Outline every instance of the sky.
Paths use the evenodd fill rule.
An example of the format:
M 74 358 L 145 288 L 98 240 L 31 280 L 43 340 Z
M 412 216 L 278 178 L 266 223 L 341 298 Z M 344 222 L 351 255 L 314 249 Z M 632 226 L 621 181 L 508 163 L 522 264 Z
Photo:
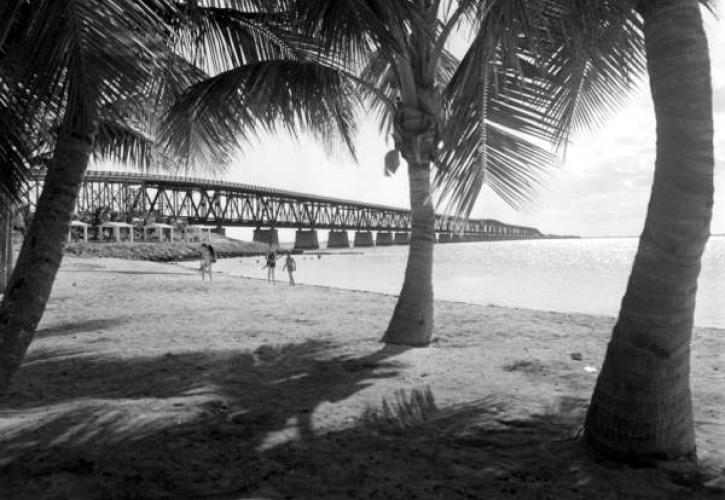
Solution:
M 655 154 L 655 121 L 647 81 L 643 80 L 639 89 L 604 126 L 592 132 L 573 137 L 560 168 L 553 173 L 548 184 L 531 204 L 519 211 L 509 208 L 491 189 L 484 188 L 471 214 L 472 218 L 493 218 L 507 223 L 536 227 L 546 234 L 574 234 L 587 237 L 637 236 L 642 229 L 651 187 Z M 383 176 L 383 156 L 392 143 L 378 131 L 374 119 L 362 117 L 357 143 L 358 164 L 340 154 L 329 157 L 321 147 L 305 139 L 296 140 L 282 136 L 269 137 L 247 148 L 225 176 L 226 180 L 307 193 L 408 208 L 409 197 L 405 162 L 393 177 Z M 715 205 L 711 230 L 713 234 L 725 234 L 725 21 L 718 22 L 705 15 L 712 67 L 715 129 Z

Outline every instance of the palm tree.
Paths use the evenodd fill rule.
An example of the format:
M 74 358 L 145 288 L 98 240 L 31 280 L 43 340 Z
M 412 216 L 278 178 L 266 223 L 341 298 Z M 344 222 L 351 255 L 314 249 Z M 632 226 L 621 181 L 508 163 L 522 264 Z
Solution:
M 0 149 L 8 166 L 0 177 L 0 190 L 11 196 L 18 192 L 32 159 L 37 131 L 49 128 L 43 122 L 52 118 L 50 153 L 44 189 L 0 307 L 0 391 L 6 390 L 26 351 L 44 311 L 62 256 L 78 190 L 89 159 L 93 153 L 146 164 L 170 153 L 155 147 L 157 117 L 186 89 L 206 75 L 188 60 L 190 51 L 204 43 L 189 43 L 207 39 L 230 41 L 237 49 L 235 56 L 254 63 L 243 75 L 231 75 L 246 84 L 239 88 L 277 94 L 276 106 L 262 106 L 251 91 L 239 100 L 248 106 L 237 108 L 247 125 L 259 123 L 268 129 L 285 120 L 292 131 L 307 126 L 327 137 L 336 133 L 347 139 L 353 126 L 347 113 L 349 94 L 329 72 L 307 68 L 303 86 L 292 86 L 294 68 L 282 64 L 275 72 L 258 67 L 264 58 L 281 51 L 288 42 L 282 31 L 262 13 L 252 13 L 244 19 L 218 8 L 215 12 L 221 24 L 210 24 L 196 16 L 199 11 L 195 1 L 178 5 L 168 0 L 114 0 L 109 2 L 78 0 L 71 2 L 13 0 L 3 6 L 0 24 L 0 103 L 4 128 L 0 134 Z M 225 154 L 198 148 L 193 140 L 180 142 L 188 148 L 171 151 L 212 164 Z M 187 118 L 183 131 L 187 140 L 207 124 Z M 212 80 L 214 85 L 225 85 L 228 81 L 223 77 Z M 309 45 L 300 41 L 301 50 L 310 50 Z M 323 97 L 314 88 L 324 88 Z
M 647 0 L 639 2 L 569 2 L 554 0 L 541 3 L 554 10 L 565 29 L 556 31 L 555 25 L 542 23 L 548 31 L 543 50 L 552 55 L 543 66 L 550 75 L 560 75 L 545 102 L 557 124 L 597 122 L 594 112 L 615 103 L 600 100 L 611 78 L 617 79 L 627 57 L 637 60 L 641 51 L 640 38 L 645 42 L 647 66 L 657 122 L 657 154 L 653 187 L 645 225 L 620 312 L 586 417 L 584 438 L 590 445 L 610 456 L 625 461 L 644 462 L 696 455 L 689 384 L 689 349 L 700 260 L 708 238 L 713 199 L 712 97 L 708 52 L 697 0 Z M 480 173 L 461 166 L 443 182 L 462 207 L 473 202 Z M 578 113 L 575 109 L 577 92 L 585 103 Z M 556 51 L 567 44 L 576 50 Z M 591 80 L 592 70 L 600 74 Z M 567 130 L 560 128 L 562 138 Z
M 163 0 L 97 2 L 92 0 L 66 2 L 10 0 L 5 5 L 0 52 L 0 101 L 4 107 L 5 128 L 0 136 L 0 147 L 9 148 L 14 154 L 6 157 L 2 188 L 6 194 L 18 193 L 18 181 L 23 179 L 31 160 L 33 131 L 41 130 L 44 117 L 57 117 L 57 127 L 43 192 L 0 306 L 0 391 L 6 390 L 13 374 L 19 366 L 45 308 L 61 259 L 79 187 L 90 156 L 102 111 L 114 103 L 125 100 L 127 111 L 132 112 L 131 106 L 141 104 L 132 98 L 140 94 L 156 68 L 149 41 L 167 36 L 168 28 L 157 15 L 158 10 L 173 8 Z
M 640 462 L 696 456 L 689 378 L 690 345 L 698 277 L 702 254 L 708 239 L 713 200 L 713 174 L 714 164 L 711 78 L 708 49 L 697 0 L 647 0 L 638 5 L 643 18 L 650 86 L 657 124 L 657 144 L 654 179 L 645 224 L 619 315 L 594 392 L 585 422 L 585 440 L 594 447 L 620 460 Z
M 290 16 L 288 25 L 315 41 L 319 48 L 313 63 L 337 74 L 341 82 L 353 82 L 380 116 L 381 129 L 393 133 L 395 148 L 388 158 L 400 153 L 408 164 L 412 220 L 410 247 L 403 286 L 383 341 L 412 345 L 428 345 L 433 331 L 432 259 L 435 239 L 431 168 L 438 166 L 438 182 L 445 196 L 466 190 L 457 208 L 469 212 L 484 178 L 502 198 L 516 207 L 531 196 L 557 158 L 531 139 L 557 143 L 565 139 L 570 128 L 593 120 L 592 106 L 612 106 L 631 84 L 628 73 L 637 69 L 640 59 L 636 57 L 616 59 L 611 69 L 612 54 L 632 40 L 630 22 L 592 31 L 608 50 L 591 53 L 586 35 L 573 55 L 561 33 L 568 27 L 555 22 L 570 11 L 557 3 L 544 10 L 534 1 L 478 1 L 412 0 L 385 2 L 378 0 L 321 0 L 311 1 L 279 0 L 278 5 Z M 239 78 L 232 80 L 223 73 L 215 79 L 229 83 L 202 82 L 173 112 L 181 119 L 172 120 L 170 130 L 183 129 L 190 113 L 212 133 L 195 137 L 208 145 L 244 132 L 235 103 Z M 457 61 L 445 48 L 452 34 L 467 21 L 480 27 L 462 61 Z M 231 74 L 242 71 L 232 65 L 226 70 Z M 534 27 L 547 23 L 547 29 Z
M 205 71 L 206 77 L 187 88 L 168 108 L 161 119 L 158 139 L 165 151 L 183 159 L 187 168 L 211 167 L 219 174 L 219 164 L 228 164 L 237 150 L 261 132 L 285 131 L 295 135 L 304 133 L 312 136 L 330 150 L 342 143 L 354 158 L 355 152 L 352 140 L 356 127 L 352 111 L 357 103 L 353 86 L 336 71 L 334 60 L 321 51 L 320 47 L 292 24 L 287 2 L 283 0 L 238 2 L 227 0 L 220 0 L 202 5 L 192 1 L 186 8 L 177 33 L 177 52 Z
M 423 346 L 430 342 L 433 329 L 432 259 L 435 236 L 430 174 L 432 164 L 437 167 L 436 182 L 441 200 L 447 199 L 459 214 L 468 215 L 485 182 L 507 203 L 517 208 L 534 194 L 557 159 L 536 142 L 543 140 L 557 145 L 565 141 L 571 129 L 595 122 L 594 108 L 614 108 L 632 85 L 631 75 L 641 68 L 635 25 L 616 5 L 605 4 L 594 9 L 621 23 L 594 24 L 575 3 L 551 1 L 547 2 L 465 1 L 413 1 L 419 13 L 409 28 L 392 31 L 403 51 L 379 49 L 362 74 L 364 80 L 385 91 L 387 99 L 373 101 L 385 124 L 392 124 L 396 148 L 407 161 L 410 184 L 412 223 L 410 250 L 402 290 L 382 341 Z M 459 62 L 445 50 L 450 37 L 465 22 L 478 28 L 463 58 Z M 581 36 L 575 43 L 565 33 L 571 28 Z
M 530 196 L 541 183 L 543 176 L 555 163 L 555 157 L 530 140 L 534 137 L 552 139 L 554 130 L 536 101 L 507 99 L 506 89 L 500 87 L 498 95 L 487 95 L 495 74 L 505 80 L 513 69 L 507 62 L 519 51 L 526 51 L 519 41 L 504 50 L 500 42 L 513 38 L 501 28 L 509 19 L 494 17 L 494 11 L 504 16 L 509 13 L 503 3 L 491 2 L 487 9 L 481 9 L 481 2 L 453 2 L 416 0 L 411 2 L 418 13 L 408 29 L 391 27 L 391 33 L 402 49 L 397 52 L 381 46 L 363 71 L 362 78 L 375 88 L 384 90 L 386 99 L 377 98 L 372 101 L 381 118 L 381 128 L 392 128 L 396 150 L 407 161 L 412 224 L 408 257 L 403 285 L 391 319 L 382 340 L 389 343 L 423 346 L 430 342 L 434 325 L 433 287 L 434 205 L 430 174 L 435 164 L 441 177 L 463 164 L 468 168 L 485 164 L 489 183 L 502 198 L 515 206 Z M 445 49 L 450 37 L 466 19 L 481 26 L 462 61 L 458 61 Z M 538 75 L 520 72 L 518 81 L 509 78 L 510 87 L 534 89 L 544 83 Z M 491 105 L 497 99 L 507 102 L 508 107 Z M 481 114 L 482 105 L 489 111 L 486 121 Z M 485 120 L 484 131 L 478 132 Z M 494 54 L 502 58 L 494 62 Z

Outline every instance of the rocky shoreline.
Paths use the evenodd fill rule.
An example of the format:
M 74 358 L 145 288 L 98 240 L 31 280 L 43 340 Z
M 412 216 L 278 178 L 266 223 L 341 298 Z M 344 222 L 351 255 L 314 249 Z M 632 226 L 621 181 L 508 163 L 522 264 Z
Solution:
M 88 258 L 117 258 L 133 260 L 142 260 L 158 262 L 172 262 L 196 260 L 200 258 L 200 242 L 145 242 L 136 242 L 103 243 L 93 242 L 75 242 L 67 245 L 65 254 L 70 256 Z M 217 258 L 256 256 L 265 254 L 267 249 L 265 244 L 254 242 L 247 242 L 219 237 L 214 237 L 212 242 Z

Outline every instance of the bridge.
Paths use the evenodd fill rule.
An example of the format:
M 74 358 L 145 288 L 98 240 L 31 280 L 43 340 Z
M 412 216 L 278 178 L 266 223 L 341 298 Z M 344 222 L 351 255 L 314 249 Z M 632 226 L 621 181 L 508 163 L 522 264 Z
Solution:
M 213 225 L 220 229 L 224 226 L 254 227 L 254 240 L 266 243 L 278 243 L 277 228 L 296 228 L 295 248 L 303 249 L 319 249 L 317 229 L 329 229 L 328 248 L 350 247 L 347 230 L 355 231 L 353 245 L 357 247 L 379 245 L 408 244 L 411 225 L 410 210 L 380 205 L 215 180 L 180 176 L 103 171 L 88 171 L 85 175 L 76 204 L 76 215 L 82 219 L 89 219 L 100 209 L 106 208 L 116 220 L 130 221 L 135 217 L 145 218 L 152 216 L 158 221 Z M 542 238 L 542 234 L 535 228 L 510 225 L 491 219 L 468 219 L 437 214 L 435 218 L 436 241 L 439 242 Z M 35 172 L 25 195 L 32 212 L 43 188 L 44 172 Z

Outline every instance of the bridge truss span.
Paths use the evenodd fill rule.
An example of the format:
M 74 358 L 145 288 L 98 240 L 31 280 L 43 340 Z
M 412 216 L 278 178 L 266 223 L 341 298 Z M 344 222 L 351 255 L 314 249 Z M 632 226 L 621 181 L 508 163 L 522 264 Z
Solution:
M 102 171 L 87 171 L 76 202 L 76 214 L 81 218 L 86 218 L 100 209 L 106 209 L 117 218 L 130 221 L 134 217 L 146 218 L 152 214 L 157 220 L 182 221 L 192 224 L 262 228 L 318 229 L 390 232 L 410 232 L 411 218 L 409 210 L 399 208 L 230 182 L 179 176 Z M 453 239 L 541 238 L 541 233 L 534 228 L 508 225 L 492 219 L 467 219 L 436 214 L 435 227 L 437 233 L 448 235 Z M 42 189 L 45 174 L 36 173 L 25 194 L 32 212 Z

